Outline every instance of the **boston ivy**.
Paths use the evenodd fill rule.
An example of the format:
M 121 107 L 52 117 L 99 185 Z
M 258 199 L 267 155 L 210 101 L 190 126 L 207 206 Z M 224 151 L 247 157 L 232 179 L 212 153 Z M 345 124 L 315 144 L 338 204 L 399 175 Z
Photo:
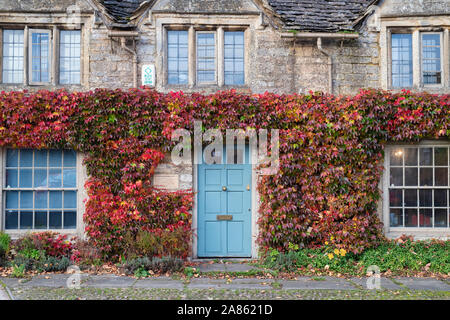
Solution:
M 154 188 L 151 183 L 154 170 L 173 146 L 170 137 L 174 129 L 183 128 L 193 131 L 194 120 L 201 120 L 206 128 L 231 129 L 280 129 L 280 170 L 277 175 L 260 177 L 257 187 L 260 196 L 259 243 L 262 248 L 289 249 L 289 243 L 307 247 L 319 247 L 326 244 L 358 253 L 383 239 L 382 225 L 376 213 L 377 204 L 381 194 L 378 185 L 383 169 L 384 145 L 388 142 L 405 141 L 412 142 L 424 139 L 447 139 L 450 135 L 450 95 L 415 94 L 408 91 L 393 93 L 383 91 L 365 90 L 354 96 L 340 97 L 318 93 L 303 95 L 279 95 L 268 93 L 257 95 L 239 94 L 232 90 L 209 95 L 174 93 L 165 94 L 146 89 L 120 90 L 98 89 L 90 92 L 42 91 L 34 93 L 24 92 L 0 92 L 0 146 L 14 148 L 69 148 L 86 154 L 85 163 L 90 178 L 86 184 L 88 196 L 84 218 L 87 234 L 106 256 L 118 256 L 123 254 L 124 237 L 143 229 L 153 232 L 184 230 L 188 239 L 190 235 L 193 196 L 191 191 L 168 192 Z

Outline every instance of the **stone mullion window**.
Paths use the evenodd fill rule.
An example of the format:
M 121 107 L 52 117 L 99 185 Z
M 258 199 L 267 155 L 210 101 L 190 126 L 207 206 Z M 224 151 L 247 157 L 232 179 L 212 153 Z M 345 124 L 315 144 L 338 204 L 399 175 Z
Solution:
M 385 34 L 387 41 L 387 51 L 383 51 L 383 55 L 388 58 L 385 60 L 388 65 L 383 68 L 387 73 L 387 77 L 383 81 L 387 89 L 420 88 L 438 88 L 442 86 L 448 86 L 450 78 L 449 61 L 448 29 L 442 30 L 442 28 L 412 28 L 406 27 L 400 27 L 386 28 Z
M 221 26 L 210 28 L 198 28 L 192 25 L 187 29 L 177 30 L 175 25 L 170 28 L 166 29 L 165 37 L 166 41 L 166 61 L 164 69 L 166 74 L 164 76 L 166 85 L 185 85 L 190 87 L 211 85 L 221 87 L 229 85 L 240 86 L 245 85 L 245 31 L 240 27 L 235 27 L 225 28 Z M 186 41 L 179 42 L 178 38 L 181 33 Z M 183 48 L 182 57 L 180 51 L 181 46 Z M 186 68 L 184 63 L 189 64 Z M 183 68 L 179 69 L 182 63 Z

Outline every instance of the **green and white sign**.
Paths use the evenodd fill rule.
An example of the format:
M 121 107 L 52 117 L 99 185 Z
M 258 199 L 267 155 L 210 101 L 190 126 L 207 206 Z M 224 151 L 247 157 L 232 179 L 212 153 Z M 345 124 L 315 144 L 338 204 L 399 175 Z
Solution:
M 143 65 L 142 68 L 142 84 L 143 86 L 147 86 L 154 87 L 155 85 L 155 65 L 151 64 L 147 65 Z

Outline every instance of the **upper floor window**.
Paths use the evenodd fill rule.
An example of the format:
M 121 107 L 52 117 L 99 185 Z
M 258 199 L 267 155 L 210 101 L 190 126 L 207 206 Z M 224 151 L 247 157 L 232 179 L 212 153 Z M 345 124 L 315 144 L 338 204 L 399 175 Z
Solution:
M 30 42 L 31 46 L 30 65 L 30 83 L 38 84 L 41 83 L 46 83 L 50 82 L 50 66 L 51 62 L 50 57 L 51 50 L 50 37 L 50 30 L 30 30 Z
M 211 33 L 197 33 L 197 80 L 199 84 L 207 83 L 211 83 L 215 82 L 216 78 L 216 44 L 215 33 Z
M 24 30 L 15 30 L 3 29 L 2 36 L 3 42 L 2 59 L 2 82 L 6 84 L 21 84 L 42 85 L 49 84 L 53 81 L 61 84 L 80 84 L 81 62 L 81 34 L 80 30 L 59 30 L 59 42 L 55 41 L 56 38 L 51 29 L 37 29 L 29 28 L 27 40 L 24 36 Z M 59 63 L 58 70 L 52 70 L 52 66 L 58 57 Z M 57 57 L 52 56 L 52 52 L 57 52 Z M 26 43 L 29 50 L 24 50 Z M 24 64 L 25 59 L 29 64 Z M 25 74 L 28 79 L 23 79 Z M 55 45 L 57 50 L 53 50 Z M 27 70 L 23 69 L 27 66 Z
M 167 83 L 170 85 L 185 85 L 189 84 L 208 85 L 220 85 L 239 86 L 245 84 L 245 67 L 244 63 L 245 51 L 245 31 L 225 31 L 221 28 L 211 31 L 194 30 L 191 27 L 190 31 L 184 30 L 167 30 Z M 189 43 L 189 39 L 193 39 L 193 43 Z
M 80 70 L 81 50 L 80 31 L 78 30 L 66 31 L 68 30 L 62 30 L 60 33 L 60 57 L 59 84 L 80 84 Z
M 443 85 L 443 74 L 442 57 L 443 53 L 442 42 L 442 33 L 419 32 L 416 38 L 413 33 L 395 33 L 391 34 L 391 86 L 394 88 L 406 88 L 414 86 Z M 418 57 L 413 56 L 417 53 Z
M 413 71 L 412 48 L 412 34 L 392 34 L 392 87 L 408 87 L 412 86 L 413 82 Z
M 23 83 L 24 53 L 24 30 L 3 30 L 2 39 L 3 37 L 3 48 L 2 53 L 3 57 L 2 62 L 2 83 Z
M 188 84 L 188 31 L 168 31 L 168 84 Z
M 442 78 L 442 74 L 441 70 L 442 66 L 441 61 L 441 34 L 435 34 L 423 33 L 421 41 L 422 41 L 422 75 L 424 84 L 441 84 Z
M 225 32 L 224 43 L 224 59 L 225 85 L 243 85 L 245 81 L 244 76 L 244 32 L 238 31 L 240 32 Z

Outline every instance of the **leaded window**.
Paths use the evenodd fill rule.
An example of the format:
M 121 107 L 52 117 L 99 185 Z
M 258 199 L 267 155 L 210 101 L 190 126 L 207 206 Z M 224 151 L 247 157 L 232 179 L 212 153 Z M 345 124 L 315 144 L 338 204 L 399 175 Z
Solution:
M 441 34 L 434 34 L 422 33 L 422 70 L 423 82 L 425 85 L 432 84 L 441 84 L 442 79 L 441 64 Z
M 50 68 L 51 64 L 50 60 L 51 54 L 51 39 L 49 30 L 31 30 L 30 33 L 30 49 L 31 47 L 30 62 L 31 67 L 30 72 L 30 82 L 38 84 L 41 83 L 46 83 L 50 82 Z
M 411 87 L 413 83 L 413 70 L 412 47 L 412 34 L 392 34 L 392 43 L 391 47 L 392 51 L 392 87 Z
M 2 36 L 3 40 L 3 44 L 2 75 L 2 82 L 14 84 L 23 82 L 24 54 L 24 30 L 7 30 L 5 29 Z
M 225 81 L 225 85 L 243 85 L 245 80 L 244 79 L 244 32 L 240 31 L 235 32 L 224 32 L 224 65 Z
M 81 35 L 79 30 L 62 30 L 60 33 L 60 63 L 59 80 L 60 84 L 80 84 L 80 71 L 81 49 Z
M 188 84 L 188 31 L 180 31 L 172 30 L 167 32 L 168 40 L 168 84 Z
M 198 33 L 197 34 L 197 80 L 199 84 L 206 83 L 213 83 L 216 79 L 216 46 L 215 33 L 205 32 Z

